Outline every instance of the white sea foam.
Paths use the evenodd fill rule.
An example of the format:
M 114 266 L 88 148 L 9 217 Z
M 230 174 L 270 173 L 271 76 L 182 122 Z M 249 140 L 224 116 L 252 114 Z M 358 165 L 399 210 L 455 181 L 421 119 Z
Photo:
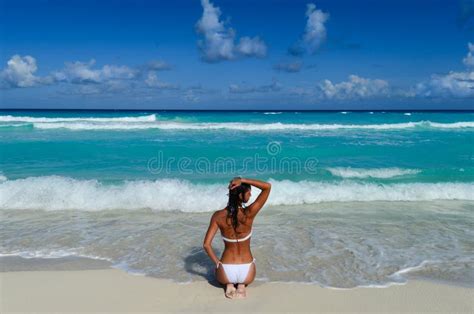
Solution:
M 436 128 L 470 128 L 474 127 L 474 122 L 462 122 L 448 123 L 444 123 L 430 122 L 430 126 Z
M 404 268 L 392 274 L 391 277 L 400 277 L 400 275 L 404 274 L 421 269 L 426 265 L 429 263 L 433 262 L 437 262 L 435 261 L 424 260 L 418 265 Z
M 241 123 L 237 122 L 227 123 L 192 123 L 170 122 L 159 121 L 147 122 L 129 122 L 125 123 L 112 121 L 105 123 L 99 123 L 96 121 L 66 121 L 64 122 L 34 122 L 33 127 L 40 129 L 61 129 L 61 128 L 73 130 L 133 130 L 150 129 L 173 130 L 229 130 L 252 131 L 283 131 L 300 130 L 304 131 L 311 130 L 329 130 L 352 129 L 394 130 L 398 130 L 416 128 L 432 128 L 451 129 L 474 128 L 474 122 L 435 123 L 437 122 L 426 121 L 399 123 L 367 124 L 306 124 L 284 123 L 279 122 L 275 123 Z
M 234 122 L 228 123 L 224 122 L 209 123 L 203 122 L 199 123 L 170 121 L 158 121 L 155 113 L 150 115 L 119 117 L 43 117 L 21 116 L 4 115 L 0 117 L 0 122 L 2 126 L 24 126 L 24 123 L 31 123 L 35 128 L 42 129 L 61 129 L 59 128 L 74 130 L 120 130 L 143 129 L 186 130 L 209 130 L 224 129 L 248 131 L 268 131 L 291 130 L 323 130 L 356 129 L 395 130 L 421 127 L 451 129 L 462 128 L 474 128 L 474 122 L 468 121 L 445 123 L 426 121 L 395 123 L 369 124 L 309 124 L 287 123 L 275 122 L 277 123 L 244 123 Z M 264 112 L 264 114 L 280 114 L 283 112 Z M 342 114 L 349 113 L 343 111 Z
M 172 179 L 129 181 L 116 185 L 108 185 L 102 184 L 96 180 L 78 180 L 66 177 L 54 176 L 42 176 L 23 179 L 11 180 L 0 182 L 0 209 L 78 210 L 93 211 L 117 209 L 135 210 L 140 209 L 150 209 L 156 211 L 168 211 L 177 210 L 187 212 L 206 212 L 213 211 L 225 207 L 227 190 L 225 184 L 194 184 L 186 180 Z M 267 203 L 269 205 L 296 205 L 326 202 L 379 201 L 418 201 L 441 200 L 474 200 L 474 183 L 423 183 L 389 184 L 385 185 L 347 181 L 336 183 L 328 183 L 309 181 L 300 181 L 296 182 L 287 180 L 278 181 L 272 180 L 272 193 Z M 252 195 L 251 203 L 258 194 L 256 190 Z
M 17 116 L 8 115 L 0 116 L 0 122 L 17 122 L 40 123 L 69 122 L 102 122 L 100 123 L 109 122 L 149 122 L 156 121 L 156 117 L 155 113 L 150 115 L 142 116 L 118 117 L 102 117 L 104 118 L 96 117 L 57 117 L 53 118 L 43 117 Z
M 404 169 L 393 167 L 395 168 L 381 168 L 367 169 L 363 168 L 339 167 L 337 168 L 326 168 L 332 175 L 344 178 L 390 178 L 400 176 L 409 175 L 413 175 L 421 172 L 421 170 L 415 169 Z
M 69 249 L 47 250 L 49 249 L 35 250 L 13 251 L 6 253 L 0 253 L 0 257 L 16 256 L 28 259 L 35 258 L 41 258 L 54 259 L 68 257 L 72 256 L 79 257 L 89 258 L 99 260 L 105 260 L 111 262 L 113 261 L 110 258 L 100 257 L 99 256 L 84 254 L 80 252 L 84 249 L 82 248 L 69 248 Z
M 2 123 L 1 125 L 0 123 L 0 128 L 13 127 L 18 127 L 31 126 L 31 124 L 29 123 Z

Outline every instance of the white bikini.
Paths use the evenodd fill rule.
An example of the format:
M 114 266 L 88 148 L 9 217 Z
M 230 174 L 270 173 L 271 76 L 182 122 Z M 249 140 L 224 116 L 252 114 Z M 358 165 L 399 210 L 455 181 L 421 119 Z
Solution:
M 252 262 L 243 264 L 228 264 L 220 263 L 224 269 L 228 280 L 232 283 L 243 283 L 247 277 L 250 269 L 251 264 L 255 262 L 255 257 Z M 222 236 L 223 240 L 229 242 L 241 242 L 249 239 L 252 234 L 252 230 L 247 236 L 241 239 L 232 239 L 226 238 Z

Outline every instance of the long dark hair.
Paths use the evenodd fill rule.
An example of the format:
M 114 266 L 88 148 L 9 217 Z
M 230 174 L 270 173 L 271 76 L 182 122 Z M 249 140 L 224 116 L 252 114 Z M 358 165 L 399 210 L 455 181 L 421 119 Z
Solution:
M 251 189 L 250 185 L 246 183 L 240 183 L 242 184 L 238 186 L 231 190 L 230 189 L 228 194 L 229 198 L 227 205 L 227 216 L 228 218 L 232 218 L 232 224 L 234 231 L 237 227 L 239 223 L 237 215 L 238 213 L 238 207 L 243 206 L 242 201 L 244 198 L 244 193 Z M 240 194 L 242 198 L 241 200 L 240 198 Z

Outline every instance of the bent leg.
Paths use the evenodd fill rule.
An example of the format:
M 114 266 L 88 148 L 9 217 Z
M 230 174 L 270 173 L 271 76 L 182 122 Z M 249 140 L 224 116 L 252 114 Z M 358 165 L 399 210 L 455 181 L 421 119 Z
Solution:
M 221 263 L 220 265 L 216 270 L 216 278 L 221 284 L 226 285 L 225 294 L 226 297 L 232 299 L 235 297 L 236 289 L 234 286 L 234 284 L 229 281 L 226 274 L 224 269 Z
M 217 281 L 225 285 L 231 283 L 227 277 L 227 276 L 223 267 L 222 268 L 222 264 L 220 264 L 218 268 L 217 268 L 215 273 Z
M 254 262 L 252 262 L 249 268 L 249 270 L 245 280 L 244 280 L 243 284 L 248 285 L 254 281 L 256 274 L 256 266 Z
M 256 266 L 254 262 L 252 262 L 249 266 L 246 278 L 245 279 L 242 283 L 237 284 L 236 298 L 242 299 L 247 297 L 246 290 L 246 286 L 254 281 L 256 273 Z

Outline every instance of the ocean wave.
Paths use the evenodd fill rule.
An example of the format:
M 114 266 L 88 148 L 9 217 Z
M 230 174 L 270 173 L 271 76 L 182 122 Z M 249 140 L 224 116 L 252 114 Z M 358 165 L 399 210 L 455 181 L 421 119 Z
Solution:
M 436 128 L 470 128 L 474 127 L 474 122 L 462 122 L 448 123 L 444 123 L 430 122 L 430 126 Z
M 332 175 L 344 178 L 389 178 L 407 175 L 412 175 L 417 174 L 421 172 L 421 170 L 415 169 L 404 169 L 393 167 L 395 168 L 377 168 L 371 169 L 357 168 L 345 167 L 347 168 L 340 167 L 338 168 L 326 168 Z
M 148 122 L 131 122 L 125 123 L 113 121 L 109 121 L 106 123 L 99 123 L 96 121 L 69 121 L 65 122 L 33 122 L 34 128 L 43 129 L 59 129 L 82 130 L 137 130 L 150 129 L 173 130 L 228 130 L 251 131 L 286 131 L 299 130 L 303 131 L 318 130 L 368 129 L 373 130 L 399 130 L 417 128 L 425 128 L 454 129 L 474 128 L 474 122 L 436 123 L 438 122 L 425 121 L 398 123 L 368 124 L 306 124 L 284 123 L 279 122 L 275 123 L 242 123 L 238 122 L 226 123 L 193 123 L 171 122 L 158 121 Z
M 93 211 L 120 209 L 130 210 L 149 209 L 157 211 L 209 212 L 225 207 L 227 194 L 226 184 L 196 184 L 186 180 L 174 179 L 147 180 L 125 181 L 117 185 L 107 185 L 95 180 L 77 180 L 69 177 L 53 176 L 45 176 L 11 180 L 0 182 L 0 209 L 78 210 Z M 310 181 L 270 180 L 272 184 L 272 194 L 267 202 L 269 206 L 313 204 L 324 202 L 383 201 L 419 201 L 442 200 L 474 200 L 473 183 L 416 183 L 380 184 L 345 181 L 337 183 L 331 183 Z M 258 193 L 254 192 L 250 201 L 252 203 Z
M 35 250 L 11 251 L 4 253 L 0 253 L 0 257 L 7 257 L 14 256 L 21 257 L 27 259 L 39 258 L 46 259 L 56 259 L 68 257 L 81 257 L 99 260 L 104 260 L 112 262 L 112 259 L 98 256 L 85 254 L 81 253 L 84 247 L 75 248 L 52 250 L 47 249 Z
M 0 128 L 4 128 L 19 127 L 31 126 L 31 123 L 2 123 L 1 125 L 0 123 Z
M 54 118 L 42 117 L 16 116 L 8 115 L 0 116 L 0 122 L 17 122 L 40 123 L 69 122 L 98 122 L 102 123 L 113 122 L 149 122 L 156 121 L 156 117 L 155 113 L 150 115 L 143 116 L 117 117 L 102 117 L 104 118 L 96 117 L 58 117 Z

